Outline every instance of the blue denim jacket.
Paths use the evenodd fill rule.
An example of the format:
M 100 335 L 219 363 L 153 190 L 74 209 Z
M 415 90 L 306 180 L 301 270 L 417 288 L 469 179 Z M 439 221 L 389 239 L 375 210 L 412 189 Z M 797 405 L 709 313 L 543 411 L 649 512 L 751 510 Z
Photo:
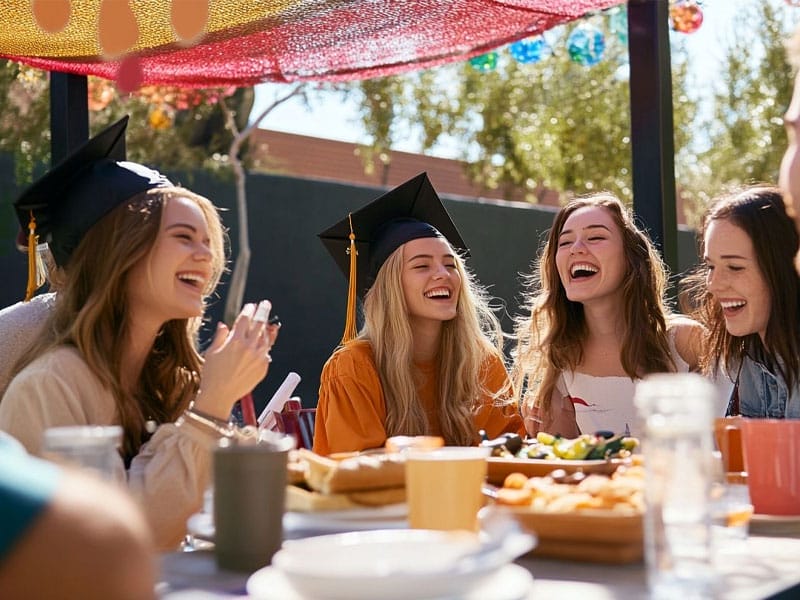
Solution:
M 738 389 L 740 414 L 745 417 L 766 418 L 800 418 L 800 384 L 795 384 L 794 388 L 790 390 L 781 376 L 772 373 L 760 363 L 745 356 L 739 376 L 739 382 Z

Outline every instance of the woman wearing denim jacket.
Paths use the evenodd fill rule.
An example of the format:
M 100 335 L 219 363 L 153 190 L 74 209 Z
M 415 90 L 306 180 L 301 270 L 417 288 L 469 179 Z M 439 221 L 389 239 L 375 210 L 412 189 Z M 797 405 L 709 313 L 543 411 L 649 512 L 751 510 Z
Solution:
M 697 317 L 709 330 L 703 363 L 708 373 L 726 372 L 736 384 L 726 414 L 760 418 L 800 418 L 800 281 L 793 263 L 800 244 L 794 224 L 787 214 L 783 198 L 777 187 L 756 186 L 742 189 L 719 198 L 708 210 L 701 231 L 701 250 L 705 266 L 704 285 L 698 286 L 699 276 L 694 276 Z

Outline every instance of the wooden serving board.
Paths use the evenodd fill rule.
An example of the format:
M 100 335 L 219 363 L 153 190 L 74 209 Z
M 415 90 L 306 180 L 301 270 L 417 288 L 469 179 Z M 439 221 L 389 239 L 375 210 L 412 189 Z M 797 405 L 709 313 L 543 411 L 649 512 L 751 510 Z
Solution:
M 580 510 L 568 513 L 536 512 L 526 508 L 515 508 L 510 511 L 521 525 L 537 535 L 538 542 L 532 554 L 536 556 L 590 562 L 617 564 L 637 562 L 643 559 L 643 526 L 642 515 L 637 513 L 617 512 L 610 510 Z
M 557 469 L 562 469 L 568 473 L 581 471 L 588 474 L 593 473 L 610 475 L 621 465 L 630 464 L 630 459 L 586 460 L 544 459 L 512 458 L 490 457 L 487 460 L 487 480 L 494 485 L 502 486 L 504 480 L 509 473 L 519 472 L 529 477 L 538 477 L 545 476 Z

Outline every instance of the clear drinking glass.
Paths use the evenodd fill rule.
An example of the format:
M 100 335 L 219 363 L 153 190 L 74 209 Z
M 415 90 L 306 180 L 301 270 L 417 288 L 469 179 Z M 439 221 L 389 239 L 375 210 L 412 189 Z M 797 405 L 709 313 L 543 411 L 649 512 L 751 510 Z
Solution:
M 125 482 L 124 467 L 118 451 L 121 444 L 123 431 L 120 426 L 85 425 L 87 426 L 74 426 L 52 427 L 45 430 L 43 444 L 43 456 L 54 461 L 79 467 L 89 470 L 110 481 Z
M 711 596 L 715 584 L 711 557 L 711 487 L 713 479 L 713 410 L 717 390 L 707 379 L 695 374 L 662 374 L 649 376 L 637 384 L 634 401 L 643 424 L 642 451 L 645 459 L 646 477 L 645 552 L 649 587 L 653 598 L 702 598 Z
M 727 550 L 734 550 L 736 541 L 744 540 L 748 537 L 749 524 L 753 509 L 747 484 L 747 474 L 743 472 L 725 472 L 724 463 L 719 453 L 714 453 L 714 478 L 711 489 L 712 509 L 712 530 L 715 554 L 723 553 Z

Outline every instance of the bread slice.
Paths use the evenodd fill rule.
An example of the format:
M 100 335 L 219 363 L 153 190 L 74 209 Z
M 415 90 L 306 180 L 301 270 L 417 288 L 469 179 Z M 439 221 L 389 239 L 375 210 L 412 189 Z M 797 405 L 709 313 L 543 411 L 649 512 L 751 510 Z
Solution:
M 298 459 L 307 462 L 306 482 L 311 489 L 326 494 L 332 494 L 379 490 L 389 488 L 402 488 L 405 484 L 405 457 L 398 453 L 380 453 L 362 454 L 338 460 L 316 454 L 306 449 L 298 449 L 297 453 Z

